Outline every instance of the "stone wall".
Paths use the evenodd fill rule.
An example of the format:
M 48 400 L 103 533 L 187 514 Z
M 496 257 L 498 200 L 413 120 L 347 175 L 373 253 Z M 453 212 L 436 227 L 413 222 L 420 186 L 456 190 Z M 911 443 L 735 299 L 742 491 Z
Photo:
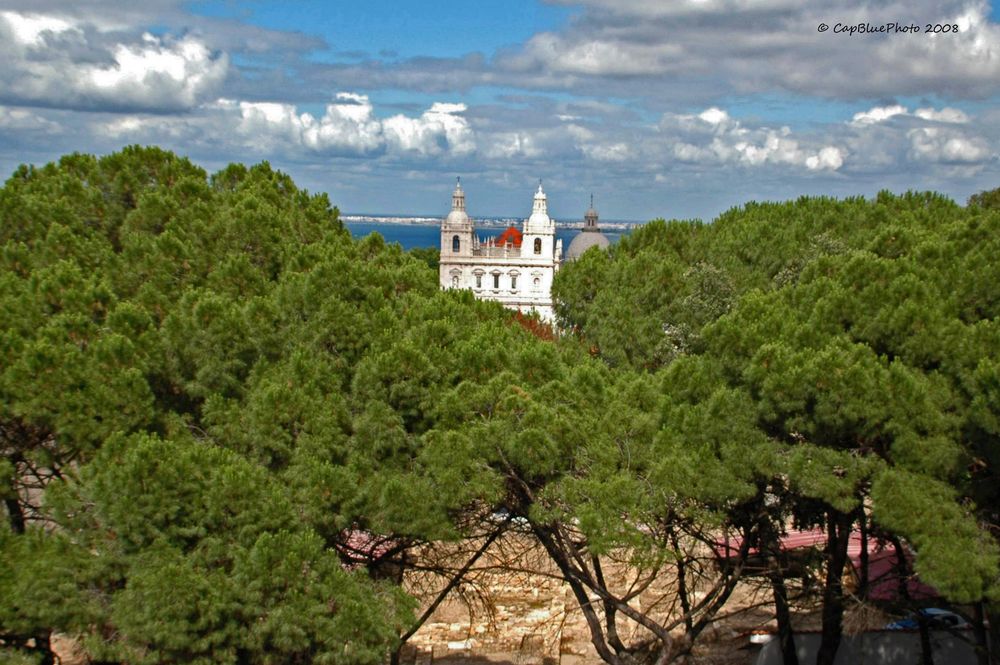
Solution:
M 602 663 L 591 642 L 589 630 L 570 587 L 559 580 L 549 558 L 526 536 L 514 536 L 492 546 L 474 568 L 465 584 L 439 607 L 425 624 L 410 640 L 404 654 L 404 662 L 422 665 L 444 662 L 498 662 L 526 664 L 558 663 L 570 665 L 588 665 Z M 766 625 L 771 615 L 770 608 L 760 608 L 762 601 L 756 587 L 746 586 L 735 593 L 727 612 L 742 608 L 746 611 L 710 627 L 700 639 L 694 660 L 699 663 L 746 664 L 751 662 L 747 634 Z M 640 596 L 633 606 L 661 615 L 680 612 L 673 606 L 672 579 L 663 579 Z M 427 608 L 445 583 L 444 577 L 412 574 L 407 581 L 408 588 Z M 629 584 L 633 572 L 625 565 L 611 565 L 604 572 L 610 584 Z M 634 623 L 622 620 L 617 628 L 624 637 L 632 637 L 639 629 Z M 452 556 L 455 562 L 462 560 L 462 552 L 439 549 L 435 556 Z M 476 548 L 466 544 L 465 555 Z

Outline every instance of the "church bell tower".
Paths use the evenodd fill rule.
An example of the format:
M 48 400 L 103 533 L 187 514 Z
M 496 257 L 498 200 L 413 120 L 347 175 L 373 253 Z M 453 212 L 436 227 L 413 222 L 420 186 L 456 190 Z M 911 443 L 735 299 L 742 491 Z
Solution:
M 529 218 L 525 221 L 523 229 L 523 239 L 521 247 L 521 256 L 527 258 L 550 258 L 554 256 L 555 246 L 555 223 L 549 216 L 547 212 L 547 198 L 540 181 L 534 197 L 532 211 Z
M 465 195 L 458 177 L 452 197 L 452 209 L 443 222 L 441 228 L 441 256 L 471 257 L 473 253 L 473 240 L 474 234 L 473 223 L 466 211 Z

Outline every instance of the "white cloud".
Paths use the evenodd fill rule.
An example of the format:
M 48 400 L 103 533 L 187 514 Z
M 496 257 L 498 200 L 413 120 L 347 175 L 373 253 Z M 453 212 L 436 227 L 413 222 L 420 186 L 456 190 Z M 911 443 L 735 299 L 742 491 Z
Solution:
M 823 4 L 786 1 L 717 0 L 669 2 L 634 0 L 579 0 L 585 11 L 563 29 L 537 34 L 518 49 L 502 53 L 496 62 L 497 71 L 517 76 L 523 86 L 582 89 L 596 93 L 668 100 L 683 95 L 709 101 L 712 97 L 733 92 L 791 92 L 817 96 L 849 99 L 928 94 L 964 98 L 983 98 L 1000 92 L 1000 26 L 989 19 L 989 5 L 982 0 L 922 0 L 873 3 L 860 0 L 834 0 Z M 916 24 L 921 32 L 852 34 L 833 29 L 820 34 L 818 24 L 884 26 L 893 22 Z M 922 34 L 927 23 L 958 27 L 940 34 Z
M 848 132 L 842 141 L 851 148 L 853 166 L 860 169 L 913 169 L 920 164 L 963 165 L 965 173 L 981 170 L 988 161 L 995 159 L 996 150 L 982 133 L 972 126 L 972 119 L 962 110 L 949 107 L 938 109 L 927 107 L 911 112 L 900 104 L 873 108 L 856 114 L 846 125 Z
M 534 62 L 544 62 L 555 73 L 594 76 L 627 76 L 654 75 L 671 68 L 671 60 L 682 54 L 680 50 L 664 44 L 651 44 L 629 41 L 597 38 L 572 42 L 555 33 L 540 33 L 529 40 L 525 47 L 525 52 L 518 61 L 528 66 Z
M 866 111 L 854 114 L 851 122 L 858 125 L 871 124 L 881 122 L 898 115 L 903 115 L 907 114 L 907 109 L 900 105 L 890 105 L 892 106 L 874 107 Z
M 558 4 L 584 5 L 612 13 L 651 18 L 681 16 L 695 14 L 710 14 L 722 12 L 735 13 L 749 10 L 766 11 L 777 11 L 795 8 L 801 4 L 796 0 L 673 0 L 669 2 L 650 2 L 648 0 L 569 0 L 554 0 Z
M 914 115 L 918 118 L 938 122 L 961 124 L 968 123 L 969 118 L 962 110 L 946 107 L 939 110 L 931 108 L 922 108 L 915 110 Z
M 580 147 L 586 156 L 597 161 L 614 162 L 624 162 L 630 159 L 633 155 L 633 149 L 627 144 L 623 142 L 616 142 L 591 145 L 584 145 Z
M 927 107 L 911 112 L 901 105 L 874 108 L 855 114 L 850 122 L 844 123 L 840 142 L 847 147 L 850 154 L 850 168 L 859 172 L 909 174 L 916 179 L 920 173 L 940 165 L 942 176 L 959 177 L 953 166 L 961 166 L 964 176 L 982 171 L 988 163 L 996 159 L 996 137 L 990 138 L 990 123 L 985 119 L 975 119 L 959 109 L 947 107 L 938 109 Z M 831 127 L 827 130 L 832 134 L 838 134 L 837 128 Z
M 466 107 L 462 104 L 436 103 L 416 118 L 399 115 L 383 120 L 376 117 L 373 105 L 366 95 L 342 92 L 326 107 L 324 115 L 318 118 L 309 113 L 302 113 L 292 104 L 221 99 L 200 107 L 191 115 L 181 117 L 169 116 L 123 116 L 104 123 L 102 133 L 124 140 L 156 140 L 157 136 L 182 137 L 205 143 L 222 139 L 258 154 L 357 156 L 379 155 L 408 156 L 419 158 L 468 155 L 476 150 L 475 134 L 462 114 Z
M 959 109 L 945 107 L 938 110 L 930 107 L 918 109 L 911 114 L 906 107 L 899 105 L 890 106 L 874 107 L 867 111 L 855 113 L 850 124 L 857 125 L 869 125 L 883 122 L 894 117 L 912 117 L 938 123 L 963 124 L 970 122 L 967 114 Z
M 925 127 L 909 131 L 907 135 L 911 143 L 911 154 L 914 159 L 933 162 L 970 164 L 981 162 L 991 157 L 990 147 L 984 140 L 978 137 L 968 136 L 961 132 L 953 129 L 930 127 Z
M 580 145 L 594 140 L 595 136 L 593 132 L 577 124 L 556 124 L 552 126 L 531 127 L 525 126 L 514 129 L 495 130 L 478 134 L 482 155 L 491 160 L 544 160 L 579 159 L 581 152 Z
M 811 170 L 839 170 L 843 164 L 844 151 L 838 148 L 828 146 L 821 149 L 818 154 L 807 157 L 805 164 Z
M 335 150 L 363 154 L 379 150 L 382 144 L 382 129 L 371 104 L 366 96 L 340 92 L 336 97 L 337 102 L 327 105 L 324 116 L 317 121 L 308 114 L 303 114 L 301 118 L 303 125 L 303 144 L 314 150 Z
M 374 115 L 373 107 L 366 96 L 340 92 L 335 98 L 335 102 L 327 105 L 323 116 L 316 118 L 308 113 L 299 113 L 294 105 L 284 103 L 220 100 L 208 107 L 225 116 L 233 118 L 235 134 L 259 150 L 271 150 L 284 151 L 298 149 L 321 153 L 363 155 L 382 150 L 384 146 L 382 124 Z
M 755 167 L 770 165 L 799 166 L 812 171 L 836 171 L 844 164 L 845 149 L 827 145 L 811 147 L 814 142 L 793 136 L 790 128 L 747 127 L 723 110 L 712 106 L 698 114 L 664 114 L 659 125 L 660 131 L 667 140 L 672 156 L 677 160 L 697 164 L 731 164 Z
M 55 34 L 74 30 L 73 26 L 67 21 L 59 17 L 34 14 L 22 14 L 10 11 L 2 11 L 0 15 L 0 19 L 7 25 L 13 37 L 12 44 L 15 48 L 27 46 L 34 47 L 45 46 L 45 33 Z
M 194 106 L 205 93 L 216 88 L 226 76 L 229 61 L 225 54 L 213 55 L 204 43 L 190 36 L 177 40 L 162 39 L 147 33 L 143 35 L 141 44 L 132 45 L 120 44 L 114 50 L 114 66 L 97 67 L 82 71 L 78 91 L 81 96 L 92 96 L 98 99 L 124 101 L 137 107 L 143 107 L 150 104 L 170 107 L 171 100 L 185 109 Z
M 504 160 L 516 157 L 523 157 L 534 158 L 543 155 L 542 151 L 533 137 L 526 132 L 501 132 L 493 134 L 484 151 L 484 155 L 489 159 L 495 159 Z
M 39 131 L 52 134 L 61 131 L 59 124 L 27 110 L 0 106 L 0 129 L 4 130 L 25 131 Z
M 403 152 L 414 152 L 421 155 L 430 156 L 450 153 L 458 155 L 469 154 L 475 150 L 475 142 L 468 121 L 460 115 L 467 109 L 464 104 L 434 103 L 430 109 L 426 111 L 418 118 L 410 118 L 403 115 L 392 116 L 382 123 L 386 141 L 391 150 Z
M 642 196 L 643 183 L 671 183 L 659 191 L 704 197 L 710 209 L 724 189 L 734 203 L 749 197 L 780 198 L 806 192 L 869 193 L 881 187 L 955 189 L 973 186 L 955 174 L 975 174 L 981 183 L 998 175 L 999 119 L 962 100 L 1000 94 L 1000 31 L 984 1 L 958 0 L 871 3 L 864 0 L 831 0 L 823 6 L 789 0 L 578 0 L 583 7 L 563 26 L 496 53 L 408 59 L 371 57 L 341 65 L 304 57 L 322 37 L 306 35 L 301 44 L 273 47 L 279 36 L 254 33 L 239 19 L 216 21 L 192 15 L 179 0 L 154 0 L 116 12 L 97 10 L 110 0 L 9 0 L 0 14 L 0 38 L 7 58 L 0 75 L 0 147 L 7 146 L 7 161 L 34 158 L 24 144 L 48 145 L 52 156 L 69 150 L 108 151 L 126 142 L 157 143 L 203 160 L 283 160 L 328 181 L 366 191 L 366 178 L 436 177 L 444 170 L 478 171 L 506 187 L 528 173 L 556 182 L 581 182 Z M 881 22 L 886 19 L 958 23 L 959 34 L 849 36 L 817 33 L 818 22 Z M 827 97 L 858 100 L 839 122 L 819 122 L 813 114 Z M 426 99 L 418 110 L 389 110 L 373 100 Z M 484 96 L 464 93 L 484 84 L 490 103 L 463 105 L 455 102 Z M 768 109 L 776 106 L 791 121 L 768 119 Z M 896 104 L 895 100 L 944 99 L 948 102 Z M 329 100 L 329 90 L 362 90 L 373 96 L 343 92 Z M 420 90 L 424 95 L 397 95 L 386 90 Z
M 192 34 L 177 38 L 168 35 L 161 37 L 146 33 L 131 41 L 116 41 L 120 36 L 102 34 L 91 26 L 73 23 L 61 17 L 5 11 L 0 13 L 0 37 L 7 43 L 5 67 L 0 72 L 0 94 L 4 99 L 18 103 L 71 108 L 99 108 L 171 111 L 193 108 L 221 85 L 230 70 L 227 54 L 213 52 L 204 41 Z
M 595 140 L 596 136 L 595 132 L 577 123 L 573 123 L 565 126 L 565 130 L 573 139 L 579 143 L 592 141 Z
M 589 161 L 605 163 L 625 163 L 634 158 L 641 152 L 641 146 L 635 144 L 633 140 L 624 140 L 603 128 L 590 128 L 578 122 L 566 122 L 565 117 L 555 113 L 550 120 L 561 122 L 543 126 L 523 127 L 518 129 L 480 132 L 478 136 L 482 149 L 481 154 L 488 159 L 513 159 L 544 160 L 551 163 L 562 162 L 585 164 Z
M 803 193 L 870 194 L 879 189 L 935 189 L 963 199 L 996 180 L 1000 137 L 996 115 L 963 113 L 939 107 L 895 114 L 880 122 L 838 122 L 801 129 L 747 120 L 734 109 L 713 106 L 682 114 L 665 113 L 657 127 L 640 122 L 616 123 L 608 116 L 571 122 L 559 119 L 559 104 L 546 105 L 537 113 L 498 106 L 469 108 L 441 101 L 403 116 L 411 133 L 400 135 L 367 96 L 342 92 L 320 113 L 306 113 L 294 104 L 232 100 L 203 104 L 184 114 L 106 114 L 0 107 L 0 146 L 8 145 L 7 164 L 33 159 L 43 145 L 52 157 L 72 149 L 103 152 L 134 142 L 158 144 L 215 165 L 232 160 L 247 162 L 265 159 L 290 171 L 307 186 L 332 192 L 336 201 L 361 209 L 369 198 L 382 209 L 405 212 L 406 200 L 374 191 L 419 172 L 431 181 L 447 172 L 461 172 L 507 192 L 515 183 L 541 175 L 564 190 L 568 187 L 629 192 L 628 201 L 651 201 L 653 187 L 664 199 L 648 209 L 651 216 L 682 214 L 675 206 L 686 200 L 684 215 L 711 213 L 752 198 L 791 198 Z M 497 193 L 492 210 L 507 211 L 504 197 Z M 462 119 L 448 139 L 447 117 Z M 347 190 L 358 192 L 353 200 L 341 198 Z M 424 203 L 412 209 L 429 210 Z
M 718 125 L 727 124 L 729 119 L 728 113 L 716 107 L 707 109 L 698 115 L 699 119 L 711 125 Z

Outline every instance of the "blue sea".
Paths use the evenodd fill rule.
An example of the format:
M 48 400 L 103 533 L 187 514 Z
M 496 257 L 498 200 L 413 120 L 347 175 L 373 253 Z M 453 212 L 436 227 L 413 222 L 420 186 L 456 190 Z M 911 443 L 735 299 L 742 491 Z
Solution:
M 345 221 L 344 225 L 355 238 L 361 238 L 375 232 L 380 233 L 387 242 L 397 242 L 406 250 L 425 247 L 440 248 L 440 224 L 425 224 Z M 578 228 L 557 227 L 556 238 L 562 240 L 564 251 L 572 240 L 579 232 Z M 499 235 L 503 230 L 503 226 L 476 227 L 476 235 L 482 238 Z M 601 229 L 606 237 L 613 243 L 629 232 L 628 230 L 617 228 Z M 520 228 L 521 224 L 515 224 Z

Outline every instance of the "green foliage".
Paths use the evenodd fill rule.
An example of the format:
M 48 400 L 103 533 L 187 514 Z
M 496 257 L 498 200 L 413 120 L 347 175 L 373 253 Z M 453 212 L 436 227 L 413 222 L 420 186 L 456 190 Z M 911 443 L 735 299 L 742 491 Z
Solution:
M 3 432 L 2 489 L 10 519 L 1 540 L 4 629 L 26 639 L 55 630 L 80 634 L 93 657 L 138 662 L 381 662 L 414 609 L 402 593 L 343 569 L 338 546 L 377 490 L 364 487 L 371 449 L 352 450 L 354 411 L 373 408 L 348 393 L 356 367 L 373 343 L 396 335 L 402 312 L 436 294 L 436 281 L 426 265 L 382 244 L 354 245 L 324 196 L 311 196 L 267 164 L 229 167 L 211 178 L 189 162 L 157 149 L 132 147 L 100 159 L 76 154 L 41 168 L 21 167 L 0 191 L 0 263 L 2 334 L 0 345 L 0 426 Z M 44 505 L 33 502 L 26 483 L 48 478 Z M 16 534 L 25 518 L 38 515 L 47 527 Z
M 623 557 L 650 572 L 683 565 L 721 530 L 761 538 L 785 524 L 849 523 L 864 514 L 916 547 L 918 573 L 956 600 L 997 600 L 998 547 L 988 532 L 1000 523 L 997 475 L 1000 428 L 1000 273 L 1000 216 L 979 202 L 964 209 L 935 194 L 745 205 L 710 223 L 653 221 L 606 252 L 592 251 L 562 269 L 556 279 L 557 313 L 569 333 L 555 342 L 537 339 L 498 305 L 437 287 L 435 252 L 405 251 L 375 235 L 354 243 L 325 196 L 311 196 L 268 165 L 232 165 L 211 176 L 184 159 L 155 148 L 132 147 L 102 158 L 73 154 L 45 167 L 20 167 L 0 191 L 0 494 L 9 516 L 0 536 L 0 626 L 21 659 L 35 657 L 22 646 L 55 630 L 80 635 L 92 658 L 142 663 L 382 662 L 412 621 L 414 604 L 390 578 L 422 542 L 495 533 L 516 516 L 555 557 L 578 558 L 577 544 L 595 557 Z M 356 545 L 370 535 L 395 548 L 385 559 Z
M 954 489 L 943 483 L 900 470 L 887 470 L 876 478 L 872 493 L 880 523 L 885 527 L 906 535 L 917 550 L 916 571 L 922 578 L 933 582 L 942 593 L 957 602 L 997 601 L 1000 594 L 996 574 L 1000 561 L 1000 546 L 978 526 L 974 516 L 958 502 Z
M 977 193 L 970 196 L 967 205 L 971 207 L 974 206 L 982 208 L 993 209 L 1000 208 L 1000 188 L 988 190 Z
M 990 208 L 991 192 L 973 197 L 967 209 L 933 193 L 909 193 L 898 197 L 883 191 L 874 200 L 814 198 L 779 204 L 751 204 L 725 213 L 711 224 L 654 222 L 609 253 L 567 266 L 556 278 L 560 318 L 607 362 L 655 370 L 666 365 L 664 389 L 669 405 L 659 440 L 671 447 L 664 457 L 674 462 L 660 486 L 700 481 L 704 492 L 720 487 L 716 500 L 745 496 L 738 467 L 714 472 L 706 439 L 721 420 L 731 426 L 744 421 L 743 434 L 730 437 L 744 450 L 759 450 L 750 441 L 759 440 L 771 451 L 747 455 L 769 461 L 757 473 L 784 498 L 787 510 L 803 524 L 823 523 L 823 514 L 857 514 L 872 487 L 872 518 L 916 546 L 918 572 L 957 601 L 996 596 L 996 541 L 986 534 L 1000 522 L 996 477 L 999 423 L 994 368 L 1000 341 L 996 334 L 998 283 L 995 256 L 1000 219 Z M 740 401 L 725 414 L 700 420 L 692 433 L 684 422 L 728 392 Z M 964 580 L 962 559 L 967 556 L 974 574 Z M 714 453 L 725 460 L 725 448 L 715 444 Z
M 428 267 L 434 271 L 437 271 L 439 267 L 440 255 L 440 249 L 436 248 L 414 248 L 408 251 L 411 256 L 427 264 Z

